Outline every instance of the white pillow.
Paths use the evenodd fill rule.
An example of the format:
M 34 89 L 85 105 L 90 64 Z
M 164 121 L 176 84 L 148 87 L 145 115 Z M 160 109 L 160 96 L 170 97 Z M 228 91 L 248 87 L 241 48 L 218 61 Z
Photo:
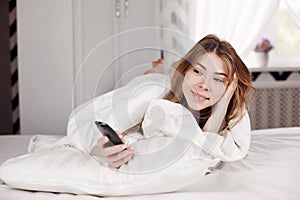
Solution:
M 194 183 L 200 179 L 208 172 L 220 162 L 219 158 L 206 157 L 200 156 L 200 152 L 204 149 L 199 145 L 204 137 L 193 137 L 203 135 L 194 118 L 183 106 L 164 100 L 154 100 L 149 106 L 146 112 L 143 124 L 144 134 L 144 138 L 137 140 L 134 144 L 135 153 L 134 158 L 117 170 L 106 166 L 94 157 L 75 148 L 67 143 L 66 139 L 49 138 L 35 137 L 31 145 L 34 152 L 26 155 L 11 159 L 3 163 L 0 167 L 0 178 L 8 185 L 12 187 L 31 190 L 58 192 L 65 192 L 77 194 L 89 194 L 105 196 L 131 195 L 170 192 L 176 191 Z M 49 148 L 42 148 L 43 145 Z M 197 143 L 195 139 L 199 139 Z M 157 116 L 158 112 L 160 117 Z
M 0 168 L 0 178 L 8 185 L 12 187 L 17 188 L 40 191 L 61 192 L 79 194 L 89 194 L 103 196 L 112 196 L 127 195 L 148 194 L 175 191 L 194 183 L 202 177 L 207 171 L 207 161 L 187 156 L 182 157 L 170 165 L 160 170 L 153 172 L 134 174 L 136 173 L 127 173 L 107 167 L 90 155 L 80 152 L 72 147 L 67 147 L 48 151 L 43 151 L 31 154 L 27 154 L 4 162 Z M 213 162 L 209 161 L 211 168 L 218 163 L 218 159 Z

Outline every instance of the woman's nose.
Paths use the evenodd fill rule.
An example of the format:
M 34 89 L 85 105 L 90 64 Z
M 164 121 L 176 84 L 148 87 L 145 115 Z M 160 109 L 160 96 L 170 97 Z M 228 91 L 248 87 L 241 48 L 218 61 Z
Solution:
M 208 81 L 204 76 L 201 76 L 199 79 L 199 81 L 198 86 L 203 89 L 208 90 L 209 90 L 209 86 Z

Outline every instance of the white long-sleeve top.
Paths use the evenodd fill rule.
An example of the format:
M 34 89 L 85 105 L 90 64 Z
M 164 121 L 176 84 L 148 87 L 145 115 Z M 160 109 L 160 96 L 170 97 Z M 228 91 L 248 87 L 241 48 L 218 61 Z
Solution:
M 139 76 L 123 87 L 98 97 L 84 104 L 73 111 L 69 118 L 67 134 L 68 139 L 73 146 L 81 151 L 89 153 L 98 140 L 102 136 L 94 123 L 95 120 L 103 121 L 109 124 L 113 129 L 122 131 L 126 130 L 136 124 L 144 117 L 142 126 L 143 130 L 143 135 L 138 133 L 129 135 L 125 137 L 126 142 L 135 145 L 135 157 L 142 155 L 159 155 L 159 158 L 166 159 L 171 155 L 172 159 L 180 157 L 184 152 L 189 151 L 194 158 L 203 159 L 210 159 L 228 162 L 242 159 L 248 151 L 251 137 L 250 132 L 250 121 L 247 113 L 245 110 L 242 120 L 223 136 L 217 133 L 203 132 L 190 112 L 180 104 L 161 99 L 170 89 L 170 82 L 168 76 L 161 74 L 152 74 L 144 76 Z M 152 153 L 157 151 L 157 154 Z

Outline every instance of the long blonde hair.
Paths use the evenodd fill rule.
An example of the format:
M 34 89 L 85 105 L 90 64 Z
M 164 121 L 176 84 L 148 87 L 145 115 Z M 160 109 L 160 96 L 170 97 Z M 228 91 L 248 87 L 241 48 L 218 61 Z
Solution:
M 220 57 L 223 61 L 229 72 L 229 78 L 228 76 L 229 84 L 233 79 L 235 73 L 238 80 L 237 88 L 228 106 L 226 115 L 221 128 L 220 131 L 232 128 L 235 125 L 241 120 L 243 116 L 242 114 L 244 109 L 248 109 L 250 102 L 253 98 L 255 93 L 255 89 L 252 85 L 252 79 L 251 74 L 248 69 L 244 63 L 238 55 L 235 50 L 228 42 L 220 40 L 219 38 L 214 35 L 208 35 L 202 39 L 182 58 L 171 66 L 175 71 L 171 79 L 171 89 L 164 98 L 165 99 L 176 103 L 180 103 L 187 107 L 186 102 L 183 94 L 182 87 L 183 79 L 185 75 L 202 56 L 207 53 L 214 53 Z M 214 106 L 199 111 L 199 126 L 202 128 L 210 116 Z M 233 123 L 228 123 L 233 120 Z
M 188 106 L 183 94 L 182 87 L 183 79 L 185 75 L 201 57 L 208 53 L 214 53 L 222 59 L 229 72 L 228 80 L 230 84 L 235 73 L 238 80 L 237 87 L 228 106 L 225 118 L 219 132 L 222 135 L 227 130 L 236 125 L 242 118 L 244 108 L 249 109 L 250 103 L 254 97 L 255 93 L 255 89 L 252 85 L 252 77 L 250 72 L 233 47 L 227 42 L 211 34 L 203 38 L 183 57 L 172 65 L 171 68 L 175 70 L 171 79 L 171 90 L 162 98 L 175 103 L 179 103 L 186 107 Z M 202 129 L 211 114 L 214 106 L 199 111 L 200 117 L 198 123 Z M 135 132 L 139 130 L 144 119 L 143 117 L 138 124 L 130 128 L 124 132 L 124 135 L 131 132 Z M 233 123 L 228 124 L 232 120 Z

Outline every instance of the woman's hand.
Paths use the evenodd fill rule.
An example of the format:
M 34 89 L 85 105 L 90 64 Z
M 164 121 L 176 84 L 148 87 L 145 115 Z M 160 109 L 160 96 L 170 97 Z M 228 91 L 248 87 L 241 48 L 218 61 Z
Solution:
M 221 98 L 218 102 L 216 106 L 217 107 L 216 109 L 222 108 L 225 109 L 225 113 L 226 112 L 231 99 L 233 95 L 236 90 L 238 81 L 236 75 L 235 73 L 232 81 L 229 85 Z
M 220 99 L 216 104 L 214 109 L 210 117 L 207 121 L 204 127 L 203 126 L 203 131 L 219 133 L 218 132 L 222 124 L 226 114 L 228 106 L 233 95 L 236 90 L 238 84 L 238 80 L 237 79 L 236 74 L 234 74 L 233 80 L 228 86 L 223 95 Z
M 97 141 L 97 145 L 94 146 L 91 151 L 91 155 L 100 157 L 105 159 L 109 165 L 110 166 L 114 168 L 118 168 L 122 165 L 128 162 L 133 156 L 133 148 L 131 147 L 127 148 L 125 144 L 115 145 L 116 146 L 105 147 L 105 144 L 110 140 L 105 136 L 104 136 Z M 122 136 L 120 132 L 116 131 L 119 136 L 122 140 L 124 143 Z
M 163 66 L 164 60 L 160 58 L 160 59 L 157 60 L 152 62 L 152 69 L 147 70 L 144 74 L 157 73 L 163 73 Z

